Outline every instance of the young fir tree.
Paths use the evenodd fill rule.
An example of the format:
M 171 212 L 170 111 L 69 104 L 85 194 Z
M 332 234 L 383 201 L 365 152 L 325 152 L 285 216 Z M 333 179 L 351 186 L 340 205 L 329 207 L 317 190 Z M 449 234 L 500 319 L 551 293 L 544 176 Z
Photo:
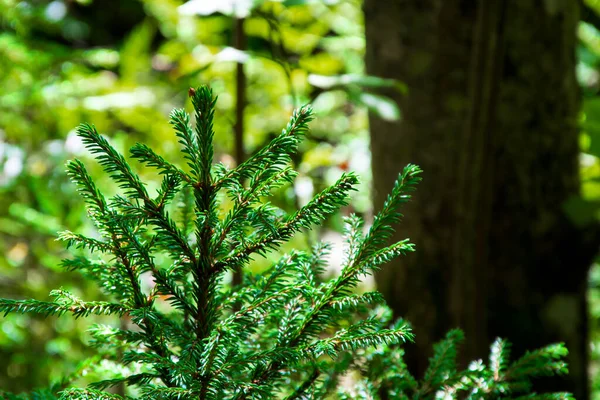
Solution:
M 242 285 L 232 288 L 223 283 L 224 274 L 244 269 L 255 257 L 277 249 L 301 230 L 318 224 L 344 204 L 358 179 L 350 172 L 290 216 L 263 200 L 276 189 L 293 181 L 296 173 L 292 170 L 290 156 L 296 151 L 311 118 L 310 106 L 295 111 L 287 127 L 266 147 L 232 170 L 213 162 L 213 121 L 215 101 L 209 88 L 189 89 L 195 111 L 195 130 L 184 110 L 174 110 L 170 119 L 188 165 L 186 170 L 169 162 L 145 145 L 137 144 L 131 150 L 131 157 L 159 171 L 163 178 L 157 193 L 152 195 L 127 162 L 93 126 L 82 124 L 76 132 L 123 193 L 106 199 L 80 160 L 68 162 L 68 174 L 78 187 L 99 234 L 97 238 L 64 231 L 59 238 L 89 254 L 64 261 L 64 267 L 98 283 L 110 301 L 85 301 L 62 289 L 51 292 L 54 301 L 0 299 L 0 311 L 83 317 L 94 315 L 114 315 L 126 322 L 119 327 L 95 324 L 89 329 L 98 355 L 81 367 L 104 376 L 86 388 L 69 388 L 71 378 L 34 394 L 32 398 L 116 399 L 130 396 L 147 399 L 270 399 L 377 398 L 388 399 L 463 398 L 507 398 L 530 391 L 529 377 L 566 372 L 563 346 L 558 344 L 529 354 L 509 367 L 506 342 L 494 343 L 488 368 L 478 362 L 464 372 L 456 372 L 456 346 L 462 335 L 455 330 L 436 347 L 431 366 L 420 383 L 409 374 L 402 361 L 400 343 L 412 339 L 408 325 L 400 320 L 392 324 L 391 315 L 377 292 L 354 294 L 360 279 L 394 258 L 415 249 L 407 239 L 387 246 L 394 225 L 400 218 L 398 207 L 407 200 L 419 179 L 420 168 L 411 164 L 403 170 L 385 204 L 366 233 L 358 216 L 347 217 L 346 255 L 340 275 L 324 282 L 321 277 L 328 246 L 320 243 L 311 252 L 292 251 L 261 274 L 246 274 Z M 151 276 L 154 285 L 147 290 L 142 282 L 143 276 Z M 526 398 L 568 398 L 565 393 Z M 227 195 L 232 205 L 226 211 L 219 205 Z M 4 398 L 25 398 L 29 396 L 4 393 Z M 159 307 L 161 299 L 166 299 L 170 307 Z

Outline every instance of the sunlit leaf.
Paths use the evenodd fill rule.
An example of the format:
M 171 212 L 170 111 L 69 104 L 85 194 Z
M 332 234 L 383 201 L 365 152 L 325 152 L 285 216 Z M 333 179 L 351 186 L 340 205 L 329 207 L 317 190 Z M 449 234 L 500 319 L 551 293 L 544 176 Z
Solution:
M 388 121 L 395 121 L 401 118 L 401 114 L 398 106 L 392 99 L 382 96 L 369 93 L 361 93 L 358 97 L 359 102 L 366 106 L 371 111 L 381 118 Z
M 179 13 L 186 15 L 209 15 L 217 13 L 228 15 L 234 15 L 239 18 L 243 18 L 248 16 L 252 10 L 264 2 L 264 0 L 220 0 L 216 1 L 198 0 L 192 0 L 179 7 Z
M 587 152 L 597 157 L 600 157 L 600 98 L 597 97 L 584 100 L 584 106 L 585 120 L 582 126 L 583 130 L 589 135 L 590 143 Z
M 251 56 L 246 52 L 236 49 L 232 47 L 226 47 L 218 53 L 215 57 L 215 61 L 222 61 L 224 62 L 229 61 L 233 61 L 239 63 L 245 63 Z
M 311 85 L 325 89 L 329 89 L 334 87 L 343 86 L 354 84 L 363 87 L 379 88 L 384 87 L 389 87 L 394 88 L 403 93 L 406 93 L 406 85 L 396 80 L 382 78 L 374 76 L 354 74 L 349 74 L 329 76 L 314 74 L 309 74 L 308 80 Z

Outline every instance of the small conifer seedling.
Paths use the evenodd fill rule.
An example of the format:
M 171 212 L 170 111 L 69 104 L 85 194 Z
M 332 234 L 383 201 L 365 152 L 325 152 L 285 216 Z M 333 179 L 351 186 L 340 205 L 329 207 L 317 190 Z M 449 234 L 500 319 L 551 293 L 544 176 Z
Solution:
M 223 399 L 430 398 L 455 398 L 456 393 L 465 394 L 461 398 L 503 398 L 527 387 L 529 376 L 541 373 L 551 374 L 564 371 L 563 346 L 540 350 L 529 364 L 522 360 L 521 369 L 507 370 L 503 341 L 494 345 L 492 365 L 487 369 L 478 364 L 464 373 L 455 372 L 456 330 L 436 348 L 431 368 L 420 384 L 406 371 L 398 344 L 412 338 L 408 325 L 400 320 L 391 324 L 391 314 L 376 291 L 357 295 L 354 290 L 363 275 L 371 273 L 389 261 L 414 249 L 408 239 L 389 245 L 393 225 L 401 218 L 397 208 L 407 201 L 419 180 L 420 168 L 411 164 L 403 169 L 384 205 L 365 234 L 360 217 L 347 217 L 345 257 L 340 274 L 326 281 L 321 278 L 329 246 L 320 243 L 310 251 L 290 251 L 262 273 L 245 273 L 243 283 L 233 287 L 223 282 L 226 274 L 244 269 L 256 257 L 278 249 L 300 231 L 319 224 L 346 202 L 358 178 L 352 173 L 343 174 L 339 180 L 290 216 L 264 200 L 276 189 L 294 180 L 290 156 L 295 153 L 311 118 L 311 107 L 303 107 L 294 112 L 286 128 L 269 145 L 232 170 L 213 162 L 213 122 L 215 99 L 207 86 L 189 90 L 195 112 L 194 128 L 186 111 L 176 110 L 169 116 L 187 166 L 176 166 L 142 143 L 131 147 L 131 158 L 157 170 L 163 178 L 157 191 L 152 194 L 123 156 L 91 125 L 82 124 L 76 132 L 107 174 L 120 186 L 121 193 L 107 199 L 79 160 L 68 162 L 68 174 L 77 186 L 99 235 L 92 237 L 65 231 L 59 237 L 86 255 L 64 260 L 64 267 L 96 282 L 108 299 L 104 301 L 86 301 L 63 289 L 52 291 L 53 301 L 0 299 L 0 311 L 74 316 L 113 315 L 122 319 L 120 327 L 96 324 L 90 328 L 91 345 L 97 347 L 97 356 L 85 363 L 85 369 L 103 377 L 85 388 L 74 388 L 67 380 L 46 391 L 36 392 L 34 398 L 97 399 Z M 5 393 L 4 398 L 26 398 Z M 506 384 L 512 379 L 522 386 Z M 354 382 L 350 389 L 342 382 Z

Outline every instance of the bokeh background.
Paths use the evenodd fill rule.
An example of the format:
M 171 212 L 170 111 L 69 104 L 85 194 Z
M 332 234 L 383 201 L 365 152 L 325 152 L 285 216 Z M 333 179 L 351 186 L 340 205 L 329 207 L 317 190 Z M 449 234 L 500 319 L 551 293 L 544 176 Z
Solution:
M 400 61 L 417 69 L 435 63 L 438 76 L 468 76 L 474 72 L 443 61 L 456 55 L 452 49 L 441 49 L 443 56 L 433 62 L 423 52 L 415 54 L 422 41 L 393 41 L 389 29 L 406 30 L 426 39 L 430 33 L 470 36 L 468 18 L 476 18 L 485 1 L 455 6 L 463 20 L 447 18 L 448 33 L 430 21 L 433 12 L 444 15 L 440 1 L 403 1 L 389 9 L 390 18 L 398 17 L 398 23 L 371 27 L 365 35 L 365 21 L 381 9 L 358 0 L 188 0 L 0 0 L 0 297 L 47 299 L 52 288 L 65 287 L 89 300 L 100 298 L 100 293 L 81 278 L 62 270 L 60 260 L 70 255 L 56 238 L 57 230 L 91 231 L 83 205 L 65 174 L 65 161 L 74 157 L 84 159 L 103 189 L 117 191 L 91 160 L 73 131 L 83 121 L 95 124 L 123 153 L 136 142 L 145 142 L 167 158 L 181 160 L 167 116 L 174 107 L 191 108 L 187 95 L 188 87 L 209 84 L 218 96 L 215 130 L 217 160 L 232 166 L 270 141 L 284 127 L 294 107 L 311 102 L 317 116 L 294 164 L 300 175 L 295 185 L 281 192 L 276 200 L 278 206 L 291 211 L 348 169 L 358 172 L 362 183 L 345 212 L 357 212 L 368 220 L 373 211 L 369 119 L 372 127 L 402 123 L 405 110 L 408 119 L 419 107 L 419 93 L 429 86 L 427 74 L 408 73 L 410 80 L 397 79 L 388 67 L 378 74 L 376 49 L 385 42 L 387 54 L 399 54 Z M 560 206 L 574 226 L 595 227 L 600 216 L 600 1 L 538 1 L 546 5 L 526 15 L 530 24 L 545 25 L 545 19 L 573 17 L 572 41 L 547 46 L 565 46 L 573 58 L 572 73 L 577 80 L 577 109 L 569 122 L 577 131 L 577 186 Z M 13 315 L 0 319 L 0 389 L 17 392 L 43 387 L 71 373 L 81 374 L 79 363 L 92 353 L 86 347 L 88 322 L 67 317 L 44 319 L 29 315 Z M 585 342 L 591 398 L 600 400 L 600 268 L 591 256 L 583 290 L 588 300 L 584 315 L 590 318 L 578 328 Z M 289 247 L 306 248 L 318 238 L 336 242 L 343 223 L 338 215 L 320 229 L 295 238 Z M 448 107 L 461 109 L 459 98 L 444 95 L 453 85 L 438 85 L 436 94 Z M 401 15 L 422 15 L 424 23 L 403 25 Z M 427 147 L 420 153 L 411 142 L 415 160 L 427 156 Z M 523 85 L 519 89 L 537 95 L 536 86 Z M 507 327 L 515 322 L 505 315 L 498 315 Z M 488 15 L 506 17 L 501 6 Z M 387 167 L 391 176 L 401 169 L 402 165 Z M 257 261 L 256 269 L 268 264 L 269 259 Z M 151 179 L 152 173 L 139 169 L 141 175 Z M 422 129 L 423 140 L 435 141 Z M 525 46 L 536 41 L 535 32 Z M 530 135 L 537 134 L 533 121 Z M 547 94 L 539 93 L 541 105 Z M 367 288 L 376 284 L 368 279 Z M 540 63 L 546 55 L 539 52 Z

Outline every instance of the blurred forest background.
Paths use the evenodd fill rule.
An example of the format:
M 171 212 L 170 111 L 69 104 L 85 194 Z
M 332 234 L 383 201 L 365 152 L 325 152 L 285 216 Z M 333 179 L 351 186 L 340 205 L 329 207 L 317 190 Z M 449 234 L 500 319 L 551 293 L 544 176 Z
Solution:
M 73 130 L 82 121 L 93 123 L 123 152 L 136 142 L 145 142 L 169 159 L 181 159 L 166 115 L 175 107 L 191 108 L 186 91 L 192 86 L 209 83 L 219 98 L 215 129 L 217 160 L 232 166 L 272 139 L 286 123 L 293 108 L 311 102 L 318 116 L 295 164 L 300 175 L 295 185 L 279 195 L 277 206 L 291 211 L 346 170 L 358 171 L 363 183 L 344 213 L 357 212 L 368 218 L 402 167 L 409 161 L 423 166 L 425 178 L 398 234 L 417 243 L 417 254 L 375 278 L 394 311 L 414 323 L 418 342 L 407 345 L 409 365 L 418 371 L 431 353 L 431 344 L 456 325 L 466 330 L 465 361 L 483 357 L 495 336 L 511 339 L 516 354 L 556 341 L 565 341 L 570 350 L 571 378 L 546 385 L 574 391 L 577 398 L 600 398 L 600 263 L 597 259 L 600 237 L 600 1 L 594 0 L 405 0 L 401 1 L 359 0 L 59 0 L 0 0 L 0 293 L 1 297 L 46 299 L 50 290 L 62 286 L 92 301 L 101 294 L 61 268 L 61 259 L 70 257 L 55 232 L 65 230 L 91 232 L 82 203 L 65 175 L 65 160 L 75 157 L 89 160 Z M 27 314 L 0 318 L 0 388 L 17 392 L 42 387 L 69 374 L 82 372 L 80 362 L 88 356 L 86 323 L 68 318 L 37 319 Z M 305 249 L 317 238 L 336 242 L 342 219 L 338 215 L 319 231 L 297 237 L 291 246 Z M 256 261 L 256 269 L 269 265 L 267 259 Z M 101 178 L 99 166 L 90 172 Z

